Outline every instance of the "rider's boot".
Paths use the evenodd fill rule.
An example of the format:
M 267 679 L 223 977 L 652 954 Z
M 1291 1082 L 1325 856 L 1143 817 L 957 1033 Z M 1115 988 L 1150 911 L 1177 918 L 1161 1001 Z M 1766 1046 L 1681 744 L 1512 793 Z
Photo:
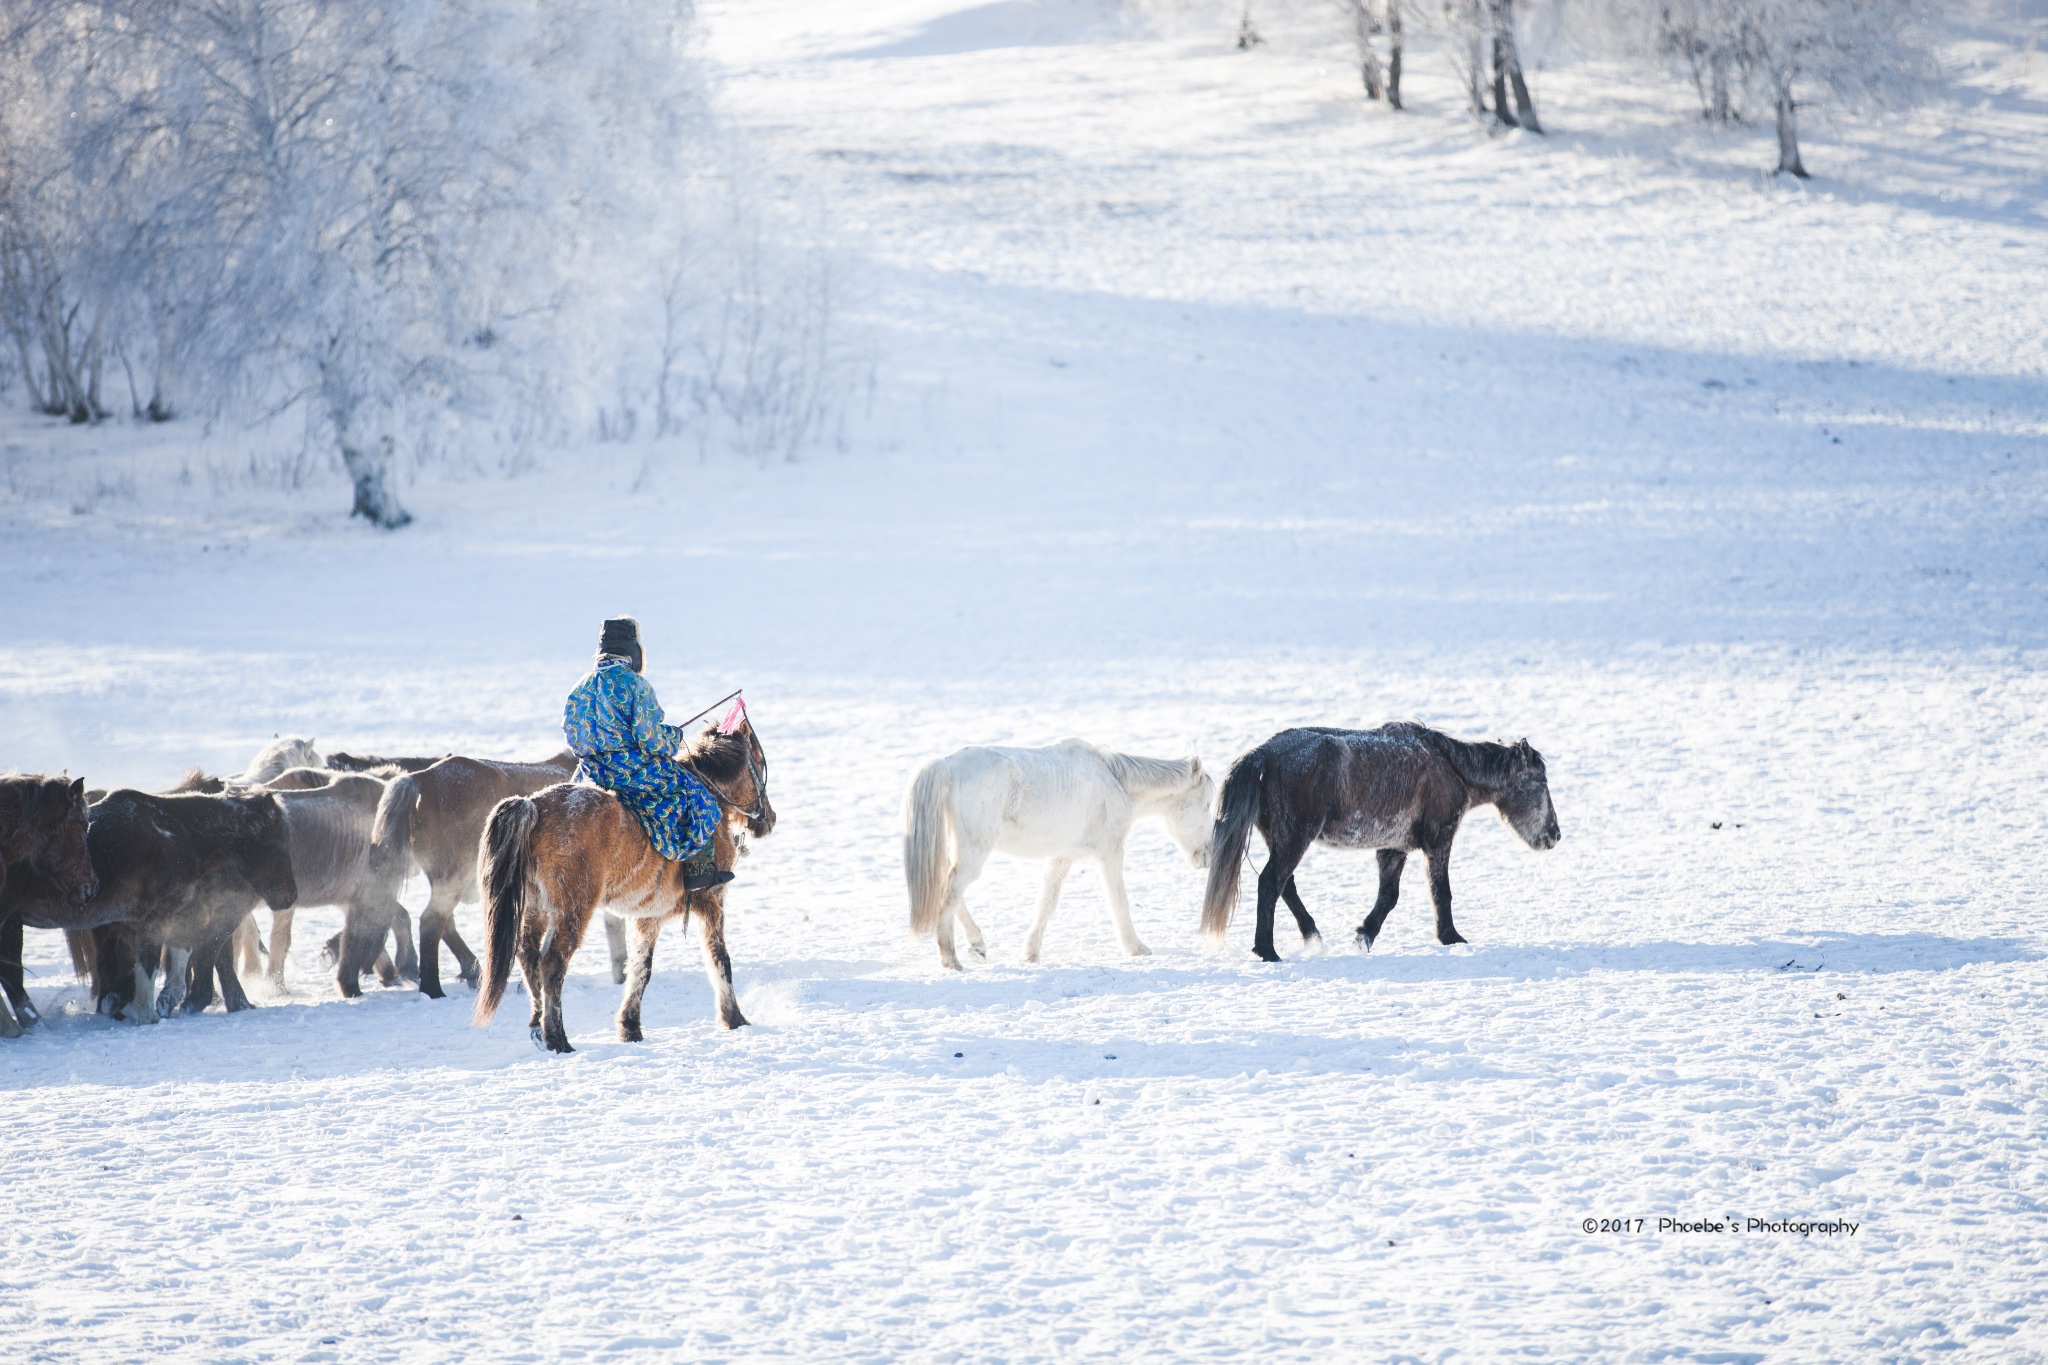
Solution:
M 684 861 L 684 888 L 691 892 L 712 889 L 732 881 L 735 875 L 729 870 L 718 869 L 715 864 L 711 847 L 708 843 L 702 850 Z

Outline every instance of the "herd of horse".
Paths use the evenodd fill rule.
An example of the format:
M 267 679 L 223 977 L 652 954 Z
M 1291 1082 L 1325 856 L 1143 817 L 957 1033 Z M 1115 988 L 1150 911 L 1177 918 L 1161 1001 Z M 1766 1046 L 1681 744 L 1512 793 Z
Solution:
M 501 1004 L 516 962 L 527 987 L 533 1041 L 551 1051 L 570 1052 L 561 1001 L 569 964 L 602 910 L 615 982 L 625 988 L 615 1025 L 623 1041 L 641 1040 L 640 1008 L 662 927 L 695 916 L 720 1024 L 744 1026 L 724 940 L 725 886 L 687 891 L 681 864 L 660 858 L 632 813 L 607 791 L 576 781 L 573 753 L 525 764 L 452 755 L 392 758 L 317 752 L 311 740 L 275 738 L 231 779 L 192 772 L 169 792 L 89 791 L 81 778 L 0 777 L 0 1037 L 18 1036 L 40 1018 L 24 987 L 24 929 L 62 930 L 98 1013 L 138 1022 L 205 1010 L 217 996 L 230 1012 L 251 1007 L 241 976 L 259 974 L 281 995 L 296 908 L 339 906 L 343 926 L 324 946 L 340 994 L 358 996 L 366 975 L 442 998 L 442 948 L 477 992 L 474 1018 L 487 1023 Z M 1367 730 L 1286 729 L 1236 760 L 1219 790 L 1198 759 L 1145 759 L 1073 739 L 1043 749 L 968 747 L 920 768 L 905 793 L 903 851 L 912 932 L 933 934 L 943 966 L 958 969 L 955 925 L 981 960 L 988 948 L 964 896 L 994 852 L 1047 863 L 1024 959 L 1036 961 L 1067 875 L 1078 860 L 1099 866 L 1120 945 L 1133 956 L 1150 951 L 1134 930 L 1121 868 L 1134 823 L 1157 818 L 1193 866 L 1208 868 L 1199 924 L 1210 938 L 1227 934 L 1253 829 L 1268 847 L 1257 885 L 1254 953 L 1273 962 L 1275 907 L 1284 900 L 1306 944 L 1320 937 L 1293 876 L 1314 844 L 1378 852 L 1379 896 L 1355 934 L 1368 950 L 1395 904 L 1407 855 L 1424 854 L 1440 943 L 1458 943 L 1448 873 L 1450 846 L 1467 811 L 1490 805 L 1530 848 L 1549 849 L 1560 837 L 1543 758 L 1528 744 L 1467 743 L 1410 721 Z M 749 719 L 692 736 L 681 758 L 719 799 L 713 858 L 722 870 L 776 827 L 764 751 Z M 482 900 L 485 925 L 481 958 L 457 930 L 456 907 Z M 416 926 L 400 895 L 417 874 L 429 891 Z M 270 911 L 267 944 L 255 915 Z

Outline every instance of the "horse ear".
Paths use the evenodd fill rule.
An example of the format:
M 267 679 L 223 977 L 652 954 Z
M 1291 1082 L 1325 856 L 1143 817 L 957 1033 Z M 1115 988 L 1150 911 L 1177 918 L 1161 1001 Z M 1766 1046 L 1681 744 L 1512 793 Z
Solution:
M 84 778 L 75 779 L 70 785 L 69 792 L 73 798 L 82 799 L 84 790 Z
M 1195 778 L 1201 776 L 1203 770 L 1201 761 L 1198 755 L 1196 756 L 1191 756 L 1189 761 L 1190 769 L 1190 777 Z

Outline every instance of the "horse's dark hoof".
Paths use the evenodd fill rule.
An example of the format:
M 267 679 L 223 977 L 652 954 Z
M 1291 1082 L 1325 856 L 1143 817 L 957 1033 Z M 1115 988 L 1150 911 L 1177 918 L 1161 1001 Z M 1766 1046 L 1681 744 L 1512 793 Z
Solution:
M 422 982 L 419 987 L 421 993 L 432 999 L 438 999 L 445 998 L 445 993 L 438 984 Z
M 1449 946 L 1460 944 L 1464 944 L 1469 941 L 1454 931 L 1448 936 L 1439 936 L 1440 945 Z
M 551 1042 L 546 1043 L 547 1050 L 564 1055 L 572 1053 L 574 1050 L 564 1037 L 559 1043 Z
M 1255 956 L 1260 960 L 1267 963 L 1277 963 L 1281 960 L 1277 952 L 1270 949 L 1254 949 Z
M 1360 950 L 1369 953 L 1375 941 L 1375 937 L 1361 930 L 1356 933 L 1355 940 Z
M 635 1043 L 644 1042 L 643 1033 L 638 1025 L 620 1025 L 618 1031 L 619 1040 L 623 1042 Z
M 529 1036 L 536 1048 L 546 1052 L 548 1046 L 543 1030 L 539 1024 L 529 1026 Z

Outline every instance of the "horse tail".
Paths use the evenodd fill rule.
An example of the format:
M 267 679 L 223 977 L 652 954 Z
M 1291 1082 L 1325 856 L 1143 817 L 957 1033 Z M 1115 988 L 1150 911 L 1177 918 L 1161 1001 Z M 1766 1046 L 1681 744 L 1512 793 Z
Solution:
M 96 962 L 96 947 L 93 933 L 88 930 L 66 930 L 64 933 L 76 978 L 82 982 L 90 981 Z
M 1242 864 L 1251 829 L 1260 814 L 1267 759 L 1266 751 L 1261 747 L 1242 756 L 1231 768 L 1220 796 L 1218 817 L 1213 828 L 1211 858 L 1200 931 L 1210 938 L 1221 940 L 1227 932 L 1237 897 Z
M 371 832 L 370 868 L 395 879 L 394 896 L 410 871 L 412 827 L 420 799 L 419 786 L 410 774 L 390 780 L 378 803 Z
M 947 853 L 951 816 L 952 780 L 945 760 L 936 760 L 917 772 L 905 802 L 904 868 L 910 896 L 912 934 L 921 935 L 935 931 L 945 903 L 947 884 L 952 871 Z
M 518 796 L 501 801 L 492 811 L 483 839 L 483 864 L 479 875 L 485 891 L 486 934 L 485 957 L 474 1018 L 477 1024 L 488 1024 L 498 1008 L 507 987 L 523 913 L 530 860 L 531 837 L 538 818 L 538 807 L 530 797 Z

